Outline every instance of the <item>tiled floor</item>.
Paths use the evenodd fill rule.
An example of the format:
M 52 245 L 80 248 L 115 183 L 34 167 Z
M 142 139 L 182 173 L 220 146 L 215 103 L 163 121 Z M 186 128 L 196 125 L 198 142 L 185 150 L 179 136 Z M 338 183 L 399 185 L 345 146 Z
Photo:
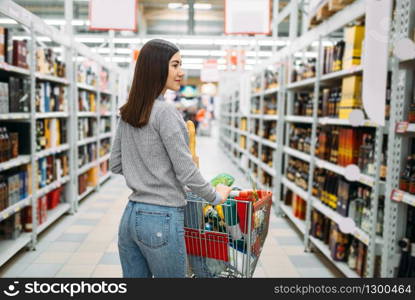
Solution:
M 23 250 L 0 269 L 0 277 L 121 277 L 121 270 L 117 247 L 117 230 L 119 221 L 129 193 L 123 178 L 119 176 L 115 176 L 97 193 L 92 194 L 82 202 L 79 212 L 73 216 L 67 215 L 60 219 L 40 236 L 36 251 L 29 251 Z M 255 272 L 254 277 L 341 277 L 343 276 L 317 253 L 305 253 L 301 237 L 286 218 L 277 218 L 272 211 L 269 233 Z M 221 151 L 214 137 L 198 137 L 197 144 L 201 171 L 205 178 L 209 179 L 221 172 L 226 172 L 236 177 L 235 185 L 242 187 L 250 187 L 238 170 Z

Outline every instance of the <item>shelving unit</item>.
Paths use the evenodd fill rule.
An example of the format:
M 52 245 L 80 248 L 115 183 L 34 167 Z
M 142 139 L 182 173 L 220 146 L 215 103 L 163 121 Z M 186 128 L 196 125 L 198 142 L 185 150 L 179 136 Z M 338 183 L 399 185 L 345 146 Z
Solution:
M 87 189 L 82 195 L 78 195 L 78 172 L 94 166 L 98 167 L 109 159 L 109 155 L 99 156 L 99 141 L 105 139 L 111 140 L 115 130 L 115 102 L 120 89 L 117 85 L 121 70 L 117 67 L 92 51 L 85 45 L 75 42 L 70 34 L 65 34 L 53 27 L 47 25 L 43 20 L 29 12 L 12 1 L 6 0 L 0 2 L 0 14 L 4 17 L 13 19 L 24 28 L 29 35 L 27 43 L 29 69 L 14 66 L 4 62 L 0 63 L 0 72 L 30 80 L 30 110 L 23 112 L 17 112 L 0 114 L 0 122 L 19 124 L 28 129 L 27 138 L 28 144 L 25 151 L 15 158 L 0 164 L 0 173 L 14 168 L 26 165 L 30 166 L 28 173 L 31 180 L 30 195 L 0 211 L 0 222 L 25 209 L 31 209 L 32 221 L 30 225 L 31 232 L 23 232 L 14 240 L 0 240 L 0 267 L 20 250 L 25 247 L 36 248 L 38 235 L 45 230 L 66 213 L 75 213 L 78 208 L 78 202 L 94 191 L 112 176 L 111 171 L 104 174 L 97 172 L 96 187 Z M 38 37 L 48 37 L 53 47 L 61 47 L 63 55 L 59 58 L 66 66 L 65 77 L 58 77 L 45 72 L 38 68 L 36 57 L 37 50 L 46 45 L 37 43 Z M 68 162 L 68 174 L 60 175 L 53 181 L 44 186 L 38 186 L 38 166 L 40 161 L 49 157 L 63 154 L 67 152 Z M 105 69 L 109 73 L 108 85 L 101 88 L 98 81 L 96 87 L 77 82 L 76 73 L 78 62 L 77 56 L 82 56 L 98 65 L 100 71 Z M 66 123 L 66 127 L 61 128 L 68 140 L 54 146 L 48 144 L 42 148 L 37 148 L 37 123 L 44 120 L 51 121 L 55 119 Z M 39 105 L 36 98 L 37 84 L 50 84 L 61 88 L 65 91 L 64 108 L 58 111 L 38 110 Z M 78 118 L 96 118 L 98 128 L 100 118 L 109 118 L 110 131 L 101 134 L 97 129 L 93 137 L 78 141 Z M 58 188 L 62 188 L 58 204 L 47 211 L 46 219 L 42 223 L 38 220 L 37 213 L 39 206 L 38 200 Z M 78 93 L 79 89 L 94 92 L 97 96 L 97 108 L 95 112 L 78 112 Z M 96 160 L 78 169 L 78 148 L 89 143 L 97 143 L 97 149 Z M 108 97 L 111 104 L 105 112 L 100 113 L 99 106 L 101 95 Z
M 322 75 L 321 69 L 324 38 L 355 20 L 365 16 L 370 7 L 363 1 L 356 0 L 315 28 L 303 31 L 302 35 L 297 37 L 298 24 L 292 24 L 290 32 L 290 46 L 276 52 L 272 58 L 260 65 L 245 77 L 256 78 L 255 85 L 256 91 L 252 90 L 249 100 L 241 100 L 237 90 L 240 85 L 236 83 L 233 88 L 226 76 L 226 85 L 222 90 L 222 100 L 220 110 L 220 124 L 221 144 L 228 156 L 240 169 L 245 171 L 248 178 L 257 170 L 257 177 L 253 180 L 258 182 L 265 172 L 273 177 L 274 207 L 277 214 L 285 214 L 304 235 L 304 246 L 306 250 L 317 249 L 323 253 L 329 261 L 348 277 L 360 277 L 355 271 L 350 269 L 346 263 L 333 260 L 328 246 L 310 234 L 312 208 L 316 210 L 337 224 L 341 223 L 345 218 L 312 195 L 313 175 L 315 167 L 331 171 L 341 176 L 346 177 L 346 168 L 321 159 L 316 156 L 317 127 L 327 125 L 353 127 L 349 120 L 324 117 L 318 117 L 317 113 L 320 90 L 347 76 L 365 73 L 365 63 L 348 69 Z M 383 127 L 369 120 L 364 120 L 360 127 L 372 128 L 375 132 L 375 175 L 360 174 L 356 181 L 371 188 L 370 230 L 366 232 L 356 226 L 350 234 L 367 246 L 365 277 L 373 277 L 376 262 L 376 257 L 380 255 L 379 244 L 383 249 L 388 248 L 391 242 L 385 242 L 389 235 L 384 232 L 383 238 L 376 235 L 376 225 L 379 195 L 389 195 L 385 182 L 380 180 L 380 166 L 383 137 L 386 128 L 393 122 L 392 118 Z M 313 43 L 316 56 L 316 76 L 292 83 L 283 74 L 290 74 L 295 55 L 303 55 Z M 311 137 L 310 154 L 288 147 L 289 126 L 296 123 L 309 125 L 312 133 Z M 308 189 L 304 190 L 285 177 L 288 157 L 293 157 L 309 163 Z M 306 221 L 295 218 L 290 207 L 283 204 L 281 192 L 285 189 L 289 189 L 303 199 L 307 204 Z M 294 93 L 304 90 L 313 92 L 313 116 L 298 116 L 293 114 Z M 266 140 L 252 131 L 252 122 L 259 122 L 259 132 L 263 130 L 264 121 L 268 120 L 276 121 L 275 129 L 277 133 L 276 142 Z M 278 115 L 270 117 L 261 113 L 252 115 L 252 109 L 263 111 L 264 98 L 274 93 L 277 95 Z M 267 67 L 278 65 L 279 87 L 275 89 L 265 89 L 264 74 Z M 273 151 L 273 172 L 260 159 L 264 147 L 271 147 Z M 241 117 L 247 118 L 248 128 L 246 138 L 246 149 L 240 149 L 240 140 L 243 134 L 238 126 Z M 296 23 L 299 18 L 295 18 L 296 8 L 291 7 L 284 13 L 295 16 L 289 21 Z M 248 151 L 254 143 L 258 145 L 258 157 L 254 156 Z M 415 127 L 409 124 L 405 133 L 410 135 Z M 402 201 L 412 201 L 407 194 Z M 393 173 L 388 163 L 388 175 Z M 247 105 L 247 109 L 241 108 L 243 102 Z M 252 103 L 252 99 L 257 99 L 255 107 Z M 245 82 L 244 74 L 239 80 Z M 238 106 L 243 113 L 235 110 Z M 386 264 L 383 256 L 382 267 Z M 385 213 L 389 209 L 385 205 Z M 385 77 L 388 70 L 384 69 Z M 388 153 L 392 152 L 389 145 Z M 387 140 L 390 146 L 392 140 Z
M 393 54 L 392 61 L 392 89 L 390 122 L 388 140 L 388 152 L 386 188 L 384 236 L 384 245 L 382 253 L 382 262 L 381 277 L 396 277 L 400 256 L 400 251 L 398 243 L 405 235 L 407 215 L 407 210 L 415 204 L 414 196 L 399 189 L 399 182 L 402 169 L 409 150 L 409 137 L 411 137 L 415 127 L 408 122 L 408 110 L 413 94 L 413 85 L 415 66 L 413 63 L 413 53 L 409 52 L 410 47 L 406 47 L 402 48 L 402 41 L 410 41 L 409 43 L 413 45 L 413 41 L 408 38 L 413 38 L 415 5 L 414 1 L 408 0 L 397 0 L 395 10 L 395 18 L 393 23 L 394 33 L 392 37 Z M 406 58 L 399 55 L 402 51 L 410 54 Z

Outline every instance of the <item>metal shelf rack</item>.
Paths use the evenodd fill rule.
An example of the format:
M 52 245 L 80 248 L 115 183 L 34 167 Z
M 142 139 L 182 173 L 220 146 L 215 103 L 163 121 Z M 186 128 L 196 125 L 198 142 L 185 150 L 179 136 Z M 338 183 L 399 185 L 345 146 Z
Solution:
M 9 121 L 30 123 L 30 153 L 21 155 L 16 158 L 0 164 L 0 171 L 5 171 L 26 164 L 31 164 L 31 170 L 29 175 L 32 179 L 31 195 L 8 207 L 0 212 L 0 221 L 5 219 L 25 208 L 31 206 L 33 219 L 31 224 L 32 232 L 22 232 L 17 239 L 0 241 L 0 267 L 23 248 L 28 247 L 32 249 L 36 248 L 38 235 L 50 226 L 63 215 L 67 213 L 76 213 L 78 205 L 78 199 L 84 197 L 96 189 L 87 190 L 84 195 L 78 196 L 77 189 L 78 176 L 77 171 L 77 138 L 78 134 L 77 117 L 78 112 L 75 107 L 78 102 L 76 91 L 77 87 L 91 91 L 91 87 L 78 84 L 75 79 L 76 55 L 81 55 L 95 62 L 101 67 L 107 69 L 110 76 L 110 90 L 101 91 L 111 98 L 111 110 L 101 117 L 111 118 L 111 134 L 100 135 L 111 139 L 115 131 L 115 101 L 120 90 L 116 84 L 122 70 L 90 50 L 87 46 L 73 41 L 73 34 L 65 34 L 51 26 L 47 25 L 44 21 L 10 0 L 0 1 L 0 15 L 13 19 L 29 33 L 28 45 L 29 53 L 29 70 L 4 63 L 0 63 L 0 71 L 7 73 L 25 77 L 30 79 L 31 96 L 30 103 L 30 112 L 26 113 L 0 114 L 0 121 Z M 64 48 L 63 60 L 66 66 L 66 79 L 36 72 L 36 59 L 35 55 L 37 47 L 36 39 L 41 36 L 47 36 L 52 43 Z M 36 119 L 63 118 L 67 123 L 67 129 L 68 143 L 36 152 Z M 68 111 L 62 112 L 50 112 L 40 113 L 36 112 L 35 97 L 36 82 L 50 82 L 63 86 L 68 90 L 66 99 Z M 58 179 L 45 187 L 39 188 L 35 179 L 37 175 L 37 163 L 39 159 L 62 152 L 68 152 L 69 162 L 69 175 Z M 38 198 L 61 186 L 64 186 L 63 195 L 64 201 L 48 212 L 46 221 L 40 224 L 37 215 Z M 111 176 L 110 172 L 100 175 L 98 182 L 98 188 Z M 95 164 L 98 165 L 110 157 L 99 157 L 99 152 Z M 94 138 L 97 143 L 100 136 L 97 132 Z M 96 117 L 99 122 L 100 116 L 97 112 Z M 98 106 L 100 100 L 98 96 Z M 100 91 L 96 92 L 100 95 Z
M 297 37 L 298 24 L 290 25 L 290 46 L 275 53 L 272 58 L 259 65 L 248 77 L 261 76 L 261 89 L 250 94 L 250 98 L 259 98 L 261 112 L 264 104 L 264 97 L 270 93 L 264 87 L 264 72 L 269 65 L 280 64 L 279 74 L 288 74 L 295 54 L 300 53 L 312 44 L 317 45 L 317 64 L 316 77 L 293 83 L 287 82 L 285 76 L 279 76 L 279 88 L 271 91 L 277 94 L 278 104 L 277 129 L 277 141 L 273 143 L 274 155 L 273 159 L 274 163 L 273 170 L 274 207 L 277 214 L 285 214 L 304 235 L 304 246 L 306 250 L 317 249 L 323 253 L 329 261 L 348 277 L 359 277 L 357 273 L 349 268 L 346 263 L 334 261 L 331 257 L 328 246 L 308 234 L 311 224 L 311 210 L 314 208 L 335 222 L 340 222 L 343 217 L 335 211 L 326 206 L 318 199 L 312 196 L 313 170 L 317 167 L 332 171 L 345 177 L 345 168 L 319 159 L 315 156 L 317 125 L 326 125 L 352 126 L 348 120 L 317 117 L 317 111 L 320 88 L 331 84 L 332 80 L 339 80 L 346 76 L 364 73 L 365 64 L 337 72 L 322 74 L 321 68 L 322 54 L 322 39 L 353 21 L 366 15 L 366 9 L 370 9 L 363 0 L 356 0 L 323 23 Z M 360 127 L 372 127 L 376 131 L 375 152 L 375 176 L 369 176 L 361 173 L 357 181 L 372 187 L 370 229 L 368 233 L 359 228 L 355 227 L 350 234 L 362 242 L 367 246 L 365 277 L 373 277 L 376 257 L 381 254 L 380 245 L 383 249 L 388 248 L 385 241 L 388 236 L 384 233 L 383 239 L 376 235 L 376 225 L 378 198 L 380 194 L 388 195 L 387 184 L 380 181 L 380 166 L 384 129 L 394 122 L 386 123 L 385 128 L 366 119 Z M 222 103 L 220 113 L 220 122 L 221 144 L 230 158 L 249 178 L 253 172 L 252 167 L 248 168 L 247 161 L 257 164 L 258 175 L 253 181 L 258 181 L 262 173 L 268 171 L 258 158 L 252 156 L 248 151 L 239 149 L 239 139 L 242 134 L 239 129 L 235 128 L 235 120 L 241 116 L 235 116 L 235 107 L 242 106 L 238 102 L 243 102 L 250 106 L 250 101 L 245 101 L 240 100 L 237 92 L 240 85 L 236 84 L 232 87 L 227 79 L 227 88 L 222 90 Z M 299 123 L 310 124 L 312 131 L 312 138 L 311 153 L 305 153 L 288 147 L 288 126 L 292 123 Z M 308 190 L 303 190 L 287 179 L 284 175 L 288 156 L 293 156 L 310 163 Z M 307 204 L 306 221 L 301 221 L 293 216 L 289 207 L 285 206 L 281 198 L 281 190 L 287 187 L 304 199 Z M 297 116 L 292 114 L 293 93 L 302 89 L 306 89 L 314 92 L 312 116 Z M 256 141 L 259 145 L 258 157 L 261 157 L 261 151 L 264 145 L 269 147 L 269 142 L 264 143 L 261 137 L 252 134 L 251 120 L 260 120 L 259 130 L 263 130 L 264 115 L 258 114 L 252 115 L 250 107 L 248 108 L 249 113 L 241 114 L 248 119 L 247 150 Z M 293 0 L 289 7 L 283 11 L 284 15 L 294 16 L 294 23 L 299 21 L 295 17 L 299 3 Z M 393 172 L 388 168 L 388 176 Z M 386 265 L 383 257 L 382 266 Z M 385 77 L 388 70 L 384 69 Z M 241 83 L 245 79 L 240 77 Z M 385 213 L 389 210 L 385 206 Z M 394 143 L 389 140 L 389 144 Z M 405 199 L 409 201 L 407 195 Z

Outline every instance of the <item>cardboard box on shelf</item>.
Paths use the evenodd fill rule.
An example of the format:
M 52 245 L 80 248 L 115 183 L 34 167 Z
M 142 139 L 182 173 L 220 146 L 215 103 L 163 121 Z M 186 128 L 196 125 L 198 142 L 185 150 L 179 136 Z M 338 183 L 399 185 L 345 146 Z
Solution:
M 362 76 L 358 75 L 359 76 L 350 76 L 343 78 L 342 89 L 342 98 L 340 102 L 339 109 L 339 119 L 348 119 L 351 111 L 355 109 L 361 109 L 362 105 L 362 101 L 361 97 L 362 91 Z
M 344 35 L 346 44 L 344 56 L 343 61 L 343 69 L 348 69 L 356 65 L 360 65 L 361 61 L 363 41 L 364 41 L 365 30 L 365 26 L 359 25 L 354 26 L 345 28 L 345 32 Z

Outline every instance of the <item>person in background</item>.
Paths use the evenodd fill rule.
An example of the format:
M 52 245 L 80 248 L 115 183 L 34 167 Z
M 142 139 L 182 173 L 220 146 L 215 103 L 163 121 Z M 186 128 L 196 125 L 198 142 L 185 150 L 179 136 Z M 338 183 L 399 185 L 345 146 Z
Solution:
M 146 43 L 141 50 L 135 68 L 135 72 L 128 100 L 120 110 L 121 118 L 117 128 L 110 159 L 110 168 L 113 173 L 123 175 L 132 192 L 120 222 L 118 236 L 118 248 L 124 277 L 185 277 L 187 271 L 184 229 L 185 186 L 204 199 L 216 205 L 226 201 L 231 189 L 223 185 L 218 185 L 215 190 L 202 176 L 194 162 L 188 146 L 189 138 L 183 118 L 173 105 L 163 101 L 163 94 L 169 89 L 178 91 L 184 74 L 181 68 L 181 56 L 178 47 L 165 40 L 155 39 Z

